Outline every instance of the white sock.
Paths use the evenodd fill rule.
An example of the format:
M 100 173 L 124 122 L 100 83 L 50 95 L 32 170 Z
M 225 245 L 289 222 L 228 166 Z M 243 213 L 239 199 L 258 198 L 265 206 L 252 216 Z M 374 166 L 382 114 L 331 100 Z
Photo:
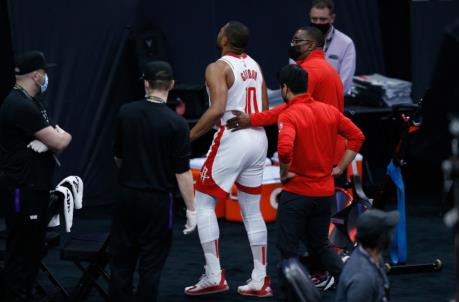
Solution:
M 196 190 L 195 198 L 195 202 L 197 213 L 197 224 L 199 236 L 204 253 L 204 255 L 206 262 L 206 273 L 210 278 L 210 274 L 217 277 L 215 278 L 219 278 L 221 270 L 218 252 L 218 248 L 219 230 L 217 218 L 215 212 L 216 199 L 211 196 Z
M 251 279 L 259 281 L 266 276 L 267 252 L 267 229 L 260 210 L 260 195 L 246 193 L 239 190 L 238 195 L 239 202 L 244 223 L 247 233 L 253 257 L 254 268 L 252 272 Z
M 265 245 L 259 246 L 261 245 L 251 245 L 252 254 L 253 256 L 254 268 L 252 272 L 251 278 L 258 281 L 263 279 L 266 275 L 267 255 L 267 249 Z
M 202 243 L 202 247 L 203 249 L 206 262 L 206 275 L 207 273 L 209 278 L 213 276 L 218 277 L 220 276 L 221 269 L 218 250 L 218 240 L 214 240 L 216 241 L 205 242 L 207 243 Z

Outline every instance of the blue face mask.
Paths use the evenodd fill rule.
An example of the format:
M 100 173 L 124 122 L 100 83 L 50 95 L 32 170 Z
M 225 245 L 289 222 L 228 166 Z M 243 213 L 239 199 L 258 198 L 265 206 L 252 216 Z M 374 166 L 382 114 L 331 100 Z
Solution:
M 49 82 L 47 74 L 44 75 L 44 80 L 43 84 L 40 85 L 41 94 L 42 93 L 43 93 L 47 90 Z

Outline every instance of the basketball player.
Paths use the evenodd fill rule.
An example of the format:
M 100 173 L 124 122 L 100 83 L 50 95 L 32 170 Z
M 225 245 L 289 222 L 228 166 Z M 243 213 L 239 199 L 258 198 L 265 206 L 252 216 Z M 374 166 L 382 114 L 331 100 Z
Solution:
M 269 278 L 266 273 L 267 229 L 260 211 L 260 194 L 267 149 L 267 138 L 263 128 L 255 128 L 234 132 L 225 129 L 226 121 L 234 116 L 231 110 L 238 110 L 253 113 L 267 109 L 267 93 L 262 73 L 258 64 L 244 52 L 249 40 L 249 32 L 247 27 L 239 22 L 232 21 L 222 27 L 217 38 L 217 45 L 223 57 L 207 66 L 205 77 L 210 99 L 210 107 L 203 115 L 190 133 L 192 141 L 209 131 L 214 125 L 218 127 L 206 161 L 201 170 L 199 179 L 196 186 L 196 203 L 198 231 L 206 262 L 204 275 L 195 285 L 185 288 L 185 293 L 192 296 L 208 294 L 229 290 L 224 272 L 221 268 L 218 250 L 219 229 L 215 211 L 216 199 L 227 197 L 234 182 L 238 189 L 238 198 L 244 223 L 253 255 L 254 267 L 250 278 L 246 285 L 238 287 L 238 294 L 263 297 L 272 296 Z

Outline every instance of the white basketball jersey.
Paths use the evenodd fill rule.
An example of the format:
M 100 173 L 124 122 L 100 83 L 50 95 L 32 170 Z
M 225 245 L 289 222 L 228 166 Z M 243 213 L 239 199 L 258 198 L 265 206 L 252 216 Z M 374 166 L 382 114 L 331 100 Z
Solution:
M 234 76 L 234 82 L 228 92 L 226 110 L 221 120 L 221 124 L 225 125 L 227 120 L 235 116 L 230 112 L 233 110 L 241 111 L 249 114 L 263 111 L 262 110 L 262 89 L 263 77 L 260 68 L 256 61 L 246 54 L 238 55 L 226 55 L 218 59 L 228 64 L 232 69 Z

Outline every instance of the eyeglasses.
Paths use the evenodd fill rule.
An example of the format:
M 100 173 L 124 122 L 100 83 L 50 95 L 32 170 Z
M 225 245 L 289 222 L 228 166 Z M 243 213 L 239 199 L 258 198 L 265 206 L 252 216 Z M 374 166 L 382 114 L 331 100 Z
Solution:
M 313 42 L 312 40 L 300 39 L 292 39 L 290 43 L 290 46 L 295 46 L 304 44 L 308 42 Z

